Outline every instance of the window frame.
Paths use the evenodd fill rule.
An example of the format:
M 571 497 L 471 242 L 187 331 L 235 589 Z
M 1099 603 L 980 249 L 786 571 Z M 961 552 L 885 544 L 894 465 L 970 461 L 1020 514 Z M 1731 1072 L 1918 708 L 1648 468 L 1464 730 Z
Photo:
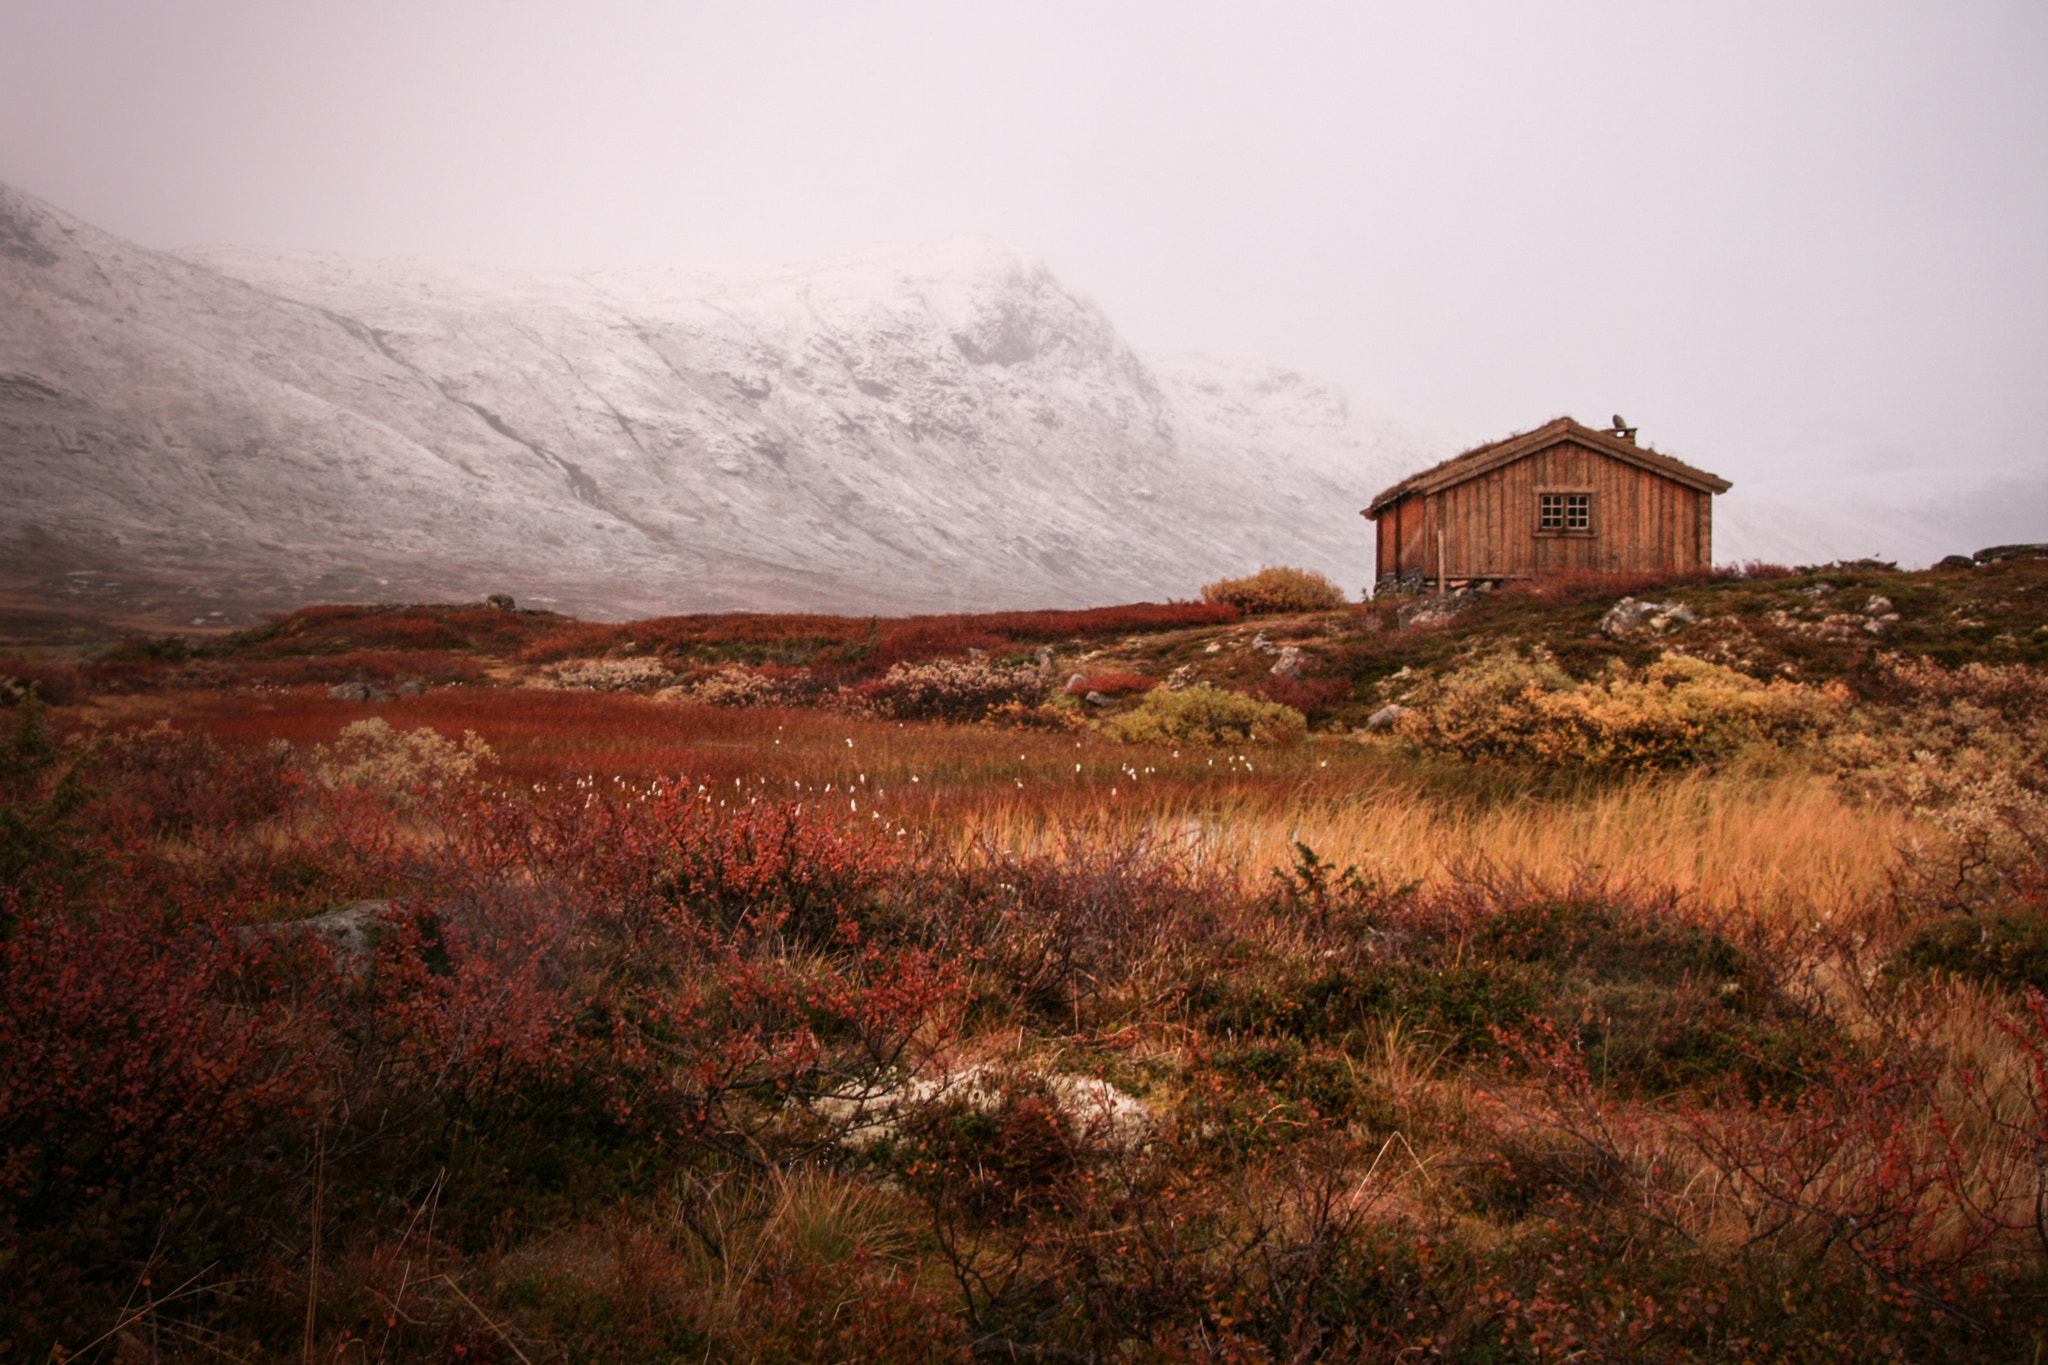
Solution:
M 1598 533 L 1598 510 L 1596 490 L 1583 487 L 1541 487 L 1536 489 L 1535 534 L 1541 537 L 1568 538 L 1595 538 Z M 1545 525 L 1545 500 L 1552 497 L 1560 499 L 1559 510 L 1564 524 L 1552 528 Z M 1585 525 L 1577 528 L 1570 525 L 1573 498 L 1584 498 Z

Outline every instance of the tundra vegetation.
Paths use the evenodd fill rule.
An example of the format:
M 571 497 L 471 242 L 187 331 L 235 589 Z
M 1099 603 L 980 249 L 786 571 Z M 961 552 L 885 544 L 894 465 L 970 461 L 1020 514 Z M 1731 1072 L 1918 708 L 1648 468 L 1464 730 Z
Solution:
M 2033 1361 L 2048 1340 L 2048 563 L 1913 572 L 1878 565 L 1523 584 L 1436 611 L 1394 600 L 1245 619 L 1230 601 L 896 621 L 737 615 L 602 624 L 490 607 L 312 607 L 248 633 L 0 659 L 0 1356 L 35 1361 Z

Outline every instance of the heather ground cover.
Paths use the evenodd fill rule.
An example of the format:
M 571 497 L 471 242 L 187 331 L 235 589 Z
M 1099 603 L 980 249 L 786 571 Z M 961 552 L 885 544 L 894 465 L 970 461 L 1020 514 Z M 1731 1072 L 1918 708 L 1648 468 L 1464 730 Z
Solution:
M 1651 641 L 1597 631 L 1625 584 L 1552 584 L 1404 626 L 1393 605 L 1252 619 L 1117 621 L 1105 634 L 799 621 L 782 645 L 757 621 L 671 631 L 512 619 L 313 613 L 293 655 L 291 621 L 229 647 L 137 643 L 97 661 L 19 661 L 0 786 L 0 1357 L 42 1360 L 2031 1360 L 2048 1339 L 2048 1051 L 2044 682 L 2030 653 L 2033 577 L 1999 566 L 1992 577 L 1855 571 L 1649 587 L 1692 603 L 1700 624 Z M 1036 680 L 973 718 L 904 718 L 994 667 Z M 832 674 L 793 706 L 693 682 L 730 667 Z M 1259 721 L 1287 645 L 1329 704 L 1285 727 Z M 390 903 L 359 950 L 280 928 L 368 898 Z M 1205 685 L 1200 737 L 1113 722 Z M 666 678 L 638 692 L 559 670 L 654 655 Z M 1901 623 L 1828 623 L 1882 588 Z M 428 685 L 375 703 L 327 695 L 354 680 Z M 1403 697 L 1410 715 L 1368 732 L 1353 722 Z M 1954 646 L 1995 615 L 2011 645 Z M 896 637 L 890 658 L 819 655 Z

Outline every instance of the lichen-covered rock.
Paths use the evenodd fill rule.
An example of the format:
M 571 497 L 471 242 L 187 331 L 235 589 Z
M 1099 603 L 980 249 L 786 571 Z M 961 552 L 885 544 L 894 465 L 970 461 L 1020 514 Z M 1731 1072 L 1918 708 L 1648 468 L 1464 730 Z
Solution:
M 2024 559 L 2048 558 L 2048 543 L 2025 543 L 1987 547 L 1976 552 L 1972 559 L 1978 563 L 1987 563 L 2010 559 Z
M 1698 616 L 1682 604 L 1642 601 L 1625 596 L 1604 615 L 1599 625 L 1600 631 L 1611 638 L 1623 639 L 1640 634 L 1660 636 L 1697 622 Z

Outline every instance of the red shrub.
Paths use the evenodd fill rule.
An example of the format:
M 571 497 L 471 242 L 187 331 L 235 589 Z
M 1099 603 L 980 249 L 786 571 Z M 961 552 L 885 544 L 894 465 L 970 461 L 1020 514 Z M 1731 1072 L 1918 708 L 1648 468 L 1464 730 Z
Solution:
M 815 651 L 851 649 L 858 657 L 847 660 L 865 667 L 955 655 L 969 648 L 993 649 L 1011 643 L 1096 637 L 1229 623 L 1241 617 L 1235 606 L 1217 602 L 1145 603 L 1080 610 L 1047 610 L 873 618 L 794 614 L 732 613 L 677 616 L 617 624 L 564 624 L 528 644 L 520 656 L 527 662 L 552 662 L 567 658 L 603 654 L 631 643 L 642 653 L 678 654 L 703 646 L 796 646 Z M 858 647 L 871 641 L 874 649 L 863 652 Z
M 402 650 L 360 649 L 348 653 L 232 662 L 228 667 L 228 684 L 277 686 L 326 685 L 348 681 L 363 681 L 389 685 L 406 680 L 440 684 L 479 682 L 486 676 L 482 664 L 470 656 L 442 650 Z
M 112 1193 L 194 1195 L 229 1179 L 265 1126 L 306 1106 L 309 1060 L 273 1018 L 229 1007 L 221 988 L 245 964 L 221 907 L 156 903 L 147 907 L 108 900 L 86 917 L 23 917 L 0 949 L 0 1220 L 21 1227 L 54 1227 Z
M 872 653 L 860 661 L 867 667 L 884 669 L 894 664 L 964 656 L 970 651 L 999 649 L 1009 642 L 1003 635 L 973 629 L 958 619 L 914 618 L 883 633 Z
M 1151 690 L 1159 685 L 1160 680 L 1126 672 L 1111 672 L 1083 676 L 1068 683 L 1064 690 L 1070 695 L 1085 695 L 1091 692 L 1114 698 L 1140 694 Z
M 0 659 L 0 706 L 13 706 L 27 689 L 32 688 L 41 701 L 48 705 L 71 705 L 83 700 L 88 693 L 87 680 L 77 665 L 14 659 Z
M 1714 574 L 1706 569 L 1674 569 L 1625 573 L 1609 573 L 1576 570 L 1544 574 L 1502 589 L 1504 594 L 1533 597 L 1552 605 L 1570 605 L 1614 600 L 1626 596 L 1640 596 L 1675 587 L 1696 586 L 1712 581 Z
M 1290 707 L 1313 720 L 1347 698 L 1350 692 L 1349 683 L 1339 679 L 1325 679 L 1268 675 L 1253 689 L 1256 695 L 1266 700 Z

